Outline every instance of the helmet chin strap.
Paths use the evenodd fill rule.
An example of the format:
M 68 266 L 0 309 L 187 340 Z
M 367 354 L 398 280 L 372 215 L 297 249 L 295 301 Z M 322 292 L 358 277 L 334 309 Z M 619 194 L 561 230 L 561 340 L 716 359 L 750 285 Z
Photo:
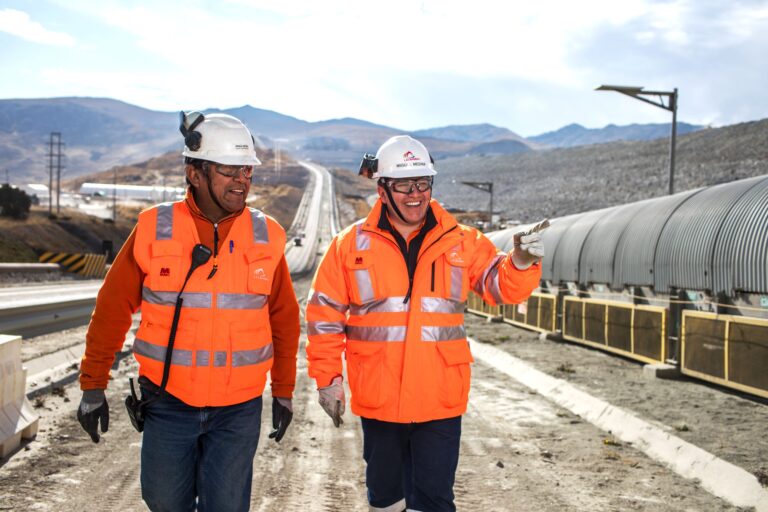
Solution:
M 388 186 L 384 186 L 385 192 L 389 200 L 389 204 L 397 215 L 403 222 L 407 224 L 406 220 L 396 205 L 391 192 Z

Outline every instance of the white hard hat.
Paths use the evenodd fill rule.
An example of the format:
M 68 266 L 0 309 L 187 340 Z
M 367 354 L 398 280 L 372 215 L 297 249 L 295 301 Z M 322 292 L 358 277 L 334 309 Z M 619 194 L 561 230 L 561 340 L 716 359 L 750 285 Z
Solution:
M 204 115 L 197 112 L 186 113 L 182 112 L 180 130 L 185 137 L 185 146 L 182 154 L 187 157 L 205 160 L 227 165 L 261 165 L 255 151 L 255 141 L 247 127 L 235 117 L 225 114 L 210 114 Z
M 393 136 L 385 142 L 376 153 L 375 160 L 366 155 L 361 166 L 361 174 L 365 174 L 372 178 L 411 178 L 437 175 L 432 158 L 424 145 L 416 139 L 406 135 Z M 371 173 L 363 173 L 366 162 L 369 162 Z

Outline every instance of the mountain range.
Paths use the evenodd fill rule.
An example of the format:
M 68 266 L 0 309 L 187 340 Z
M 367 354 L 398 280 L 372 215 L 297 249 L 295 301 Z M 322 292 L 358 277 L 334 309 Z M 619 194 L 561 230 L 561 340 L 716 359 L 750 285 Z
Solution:
M 634 124 L 623 126 L 619 126 L 611 124 L 599 129 L 590 129 L 575 123 L 563 127 L 555 131 L 544 133 L 527 139 L 549 147 L 572 147 L 623 140 L 651 140 L 670 137 L 671 124 Z M 677 122 L 677 135 L 684 135 L 705 128 L 704 126 L 688 124 L 683 122 Z
M 114 166 L 141 162 L 169 151 L 180 151 L 182 142 L 178 129 L 178 113 L 150 110 L 113 99 L 69 97 L 65 98 L 0 100 L 0 170 L 7 169 L 12 182 L 48 181 L 51 132 L 59 132 L 63 141 L 64 169 L 62 176 L 69 179 L 83 174 L 107 170 Z M 489 124 L 455 125 L 419 130 L 411 132 L 354 118 L 344 118 L 310 122 L 276 112 L 247 105 L 231 109 L 207 109 L 206 112 L 224 112 L 240 118 L 258 138 L 263 147 L 278 147 L 299 158 L 311 159 L 330 166 L 356 168 L 363 153 L 372 152 L 391 135 L 410 133 L 424 142 L 437 159 L 470 155 L 497 155 L 525 153 L 545 148 L 602 142 L 619 138 L 644 139 L 668 136 L 669 125 L 633 125 L 629 127 L 609 126 L 603 129 L 587 129 L 577 125 L 570 125 L 559 130 L 534 137 L 525 138 L 507 129 Z M 700 128 L 679 123 L 680 132 Z

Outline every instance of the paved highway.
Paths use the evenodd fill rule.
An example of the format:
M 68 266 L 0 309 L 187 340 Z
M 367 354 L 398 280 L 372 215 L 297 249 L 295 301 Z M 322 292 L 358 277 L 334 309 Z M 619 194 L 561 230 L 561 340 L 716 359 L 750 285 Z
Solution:
M 17 334 L 28 337 L 49 333 L 86 323 L 90 317 L 102 280 L 90 280 L 85 281 L 0 288 L 0 334 Z M 302 275 L 312 270 L 319 250 L 325 247 L 318 244 L 330 241 L 330 234 L 337 231 L 337 212 L 331 174 L 323 167 L 314 163 L 300 162 L 310 172 L 310 179 L 293 222 L 288 231 L 288 242 L 286 246 L 286 258 L 292 275 Z M 297 236 L 301 241 L 301 246 L 293 243 Z

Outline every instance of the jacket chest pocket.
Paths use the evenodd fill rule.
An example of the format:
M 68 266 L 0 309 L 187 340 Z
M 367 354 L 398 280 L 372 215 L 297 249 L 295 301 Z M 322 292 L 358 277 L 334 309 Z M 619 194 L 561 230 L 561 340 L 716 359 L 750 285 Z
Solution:
M 182 243 L 175 240 L 158 240 L 151 243 L 151 253 L 149 275 L 149 282 L 152 289 L 158 291 L 171 291 L 180 289 L 187 270 L 182 268 L 183 262 L 183 247 Z
M 344 266 L 348 281 L 353 284 L 350 288 L 350 292 L 352 302 L 358 304 L 364 304 L 375 299 L 376 297 L 374 286 L 376 276 L 374 271 L 373 260 L 372 256 L 369 251 L 358 251 L 348 253 L 344 262 Z
M 469 286 L 468 269 L 468 254 L 462 250 L 460 245 L 451 249 L 443 255 L 444 261 L 444 282 L 445 296 L 460 302 L 466 300 Z
M 262 248 L 255 246 L 248 249 L 245 256 L 247 263 L 248 272 L 247 281 L 247 292 L 265 295 L 269 295 L 271 291 L 274 274 L 275 262 L 273 257 Z

